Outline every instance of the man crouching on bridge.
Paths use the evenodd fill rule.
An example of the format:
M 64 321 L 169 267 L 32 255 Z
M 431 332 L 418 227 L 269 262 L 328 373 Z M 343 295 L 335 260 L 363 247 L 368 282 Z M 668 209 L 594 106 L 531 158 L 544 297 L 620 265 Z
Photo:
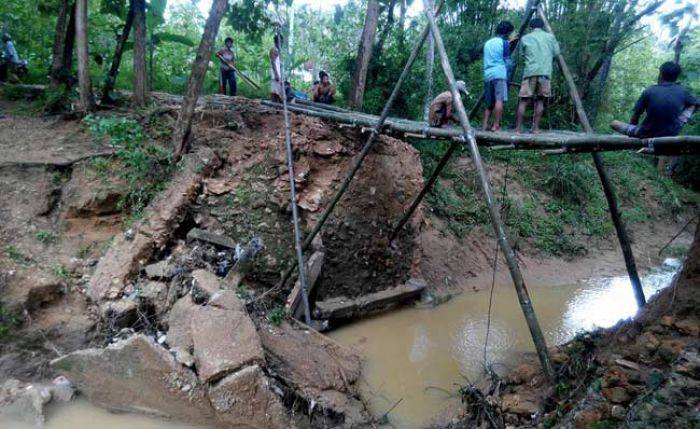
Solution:
M 429 113 L 429 118 L 430 126 L 435 127 L 442 127 L 447 125 L 451 122 L 458 122 L 458 118 L 454 114 L 453 98 L 450 91 L 445 91 L 437 96 L 431 103 Z M 465 95 L 469 95 L 465 82 L 460 80 L 456 82 L 457 89 Z

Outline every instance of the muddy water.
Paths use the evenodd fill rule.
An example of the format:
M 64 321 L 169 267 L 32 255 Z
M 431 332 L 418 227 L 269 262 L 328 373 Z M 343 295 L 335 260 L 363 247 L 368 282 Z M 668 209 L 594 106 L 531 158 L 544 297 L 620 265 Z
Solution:
M 125 414 L 114 414 L 90 404 L 84 400 L 78 400 L 66 405 L 54 406 L 49 406 L 47 410 L 46 423 L 42 428 L 47 429 L 168 429 L 207 429 L 200 426 L 196 426 L 139 415 Z M 7 429 L 36 429 L 37 426 L 27 423 L 21 423 L 0 415 L 0 428 Z
M 338 341 L 355 346 L 363 352 L 365 359 L 361 392 L 375 415 L 381 415 L 398 403 L 388 416 L 397 429 L 424 428 L 439 413 L 458 402 L 456 395 L 457 383 L 465 384 L 465 378 L 476 382 L 482 375 L 489 291 L 464 293 L 445 304 L 432 309 L 410 308 L 356 323 L 330 334 Z M 627 277 L 616 277 L 552 287 L 538 287 L 531 283 L 529 290 L 541 326 L 550 345 L 566 342 L 578 332 L 613 325 L 619 320 L 633 316 L 636 310 L 635 300 Z M 513 366 L 521 355 L 534 349 L 512 285 L 497 285 L 494 291 L 487 359 L 496 369 Z M 668 261 L 663 268 L 649 274 L 643 280 L 646 297 L 669 285 L 679 265 L 677 261 Z

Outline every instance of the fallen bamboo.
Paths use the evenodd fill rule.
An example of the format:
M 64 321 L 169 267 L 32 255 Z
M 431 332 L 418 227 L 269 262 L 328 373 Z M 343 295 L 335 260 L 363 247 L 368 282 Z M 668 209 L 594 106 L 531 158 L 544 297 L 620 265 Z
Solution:
M 551 382 L 555 376 L 549 356 L 546 343 L 529 296 L 515 253 L 510 244 L 506 229 L 500 214 L 500 210 L 493 194 L 486 169 L 481 157 L 478 146 L 467 116 L 443 42 L 440 30 L 435 21 L 432 10 L 428 8 L 426 14 L 430 30 L 433 36 L 445 77 L 449 84 L 454 106 L 476 170 L 479 176 L 481 188 L 487 203 L 495 234 L 510 272 L 518 298 L 521 307 L 529 329 L 545 375 Z
M 643 307 L 646 303 L 646 301 L 637 269 L 629 238 L 619 210 L 617 200 L 614 189 L 610 181 L 602 159 L 599 153 L 593 152 L 592 155 L 594 164 L 599 176 L 609 208 L 610 214 L 613 221 L 622 250 L 625 263 L 637 303 L 638 307 Z M 556 58 L 568 86 L 570 95 L 574 103 L 579 121 L 587 134 L 594 134 L 586 113 L 572 75 L 562 54 L 558 54 Z M 549 33 L 554 34 L 545 14 L 541 4 L 538 8 L 538 14 L 543 21 L 546 29 Z
M 308 248 L 332 212 L 335 206 L 348 188 L 350 183 L 361 166 L 365 158 L 373 146 L 377 138 L 382 131 L 388 118 L 391 109 L 405 80 L 429 34 L 429 28 L 426 26 L 419 40 L 414 47 L 397 81 L 389 98 L 386 103 L 378 120 L 374 123 L 367 125 L 372 127 L 372 131 L 362 149 L 356 158 L 351 169 L 335 195 L 322 214 L 312 230 L 305 239 L 303 246 L 304 249 Z M 292 264 L 283 275 L 279 285 L 283 285 L 287 281 L 298 264 L 296 261 Z M 444 2 L 443 0 L 437 10 L 439 11 Z
M 512 150 L 532 150 L 564 148 L 571 153 L 606 151 L 635 150 L 646 148 L 652 149 L 653 153 L 676 154 L 700 154 L 700 136 L 684 136 L 638 139 L 616 134 L 593 134 L 559 131 L 536 134 L 515 133 L 502 131 L 494 132 L 477 130 L 473 133 L 480 146 L 494 146 L 513 145 Z M 388 118 L 385 123 L 383 133 L 400 137 L 415 136 L 438 139 L 450 139 L 463 137 L 458 127 L 435 128 L 423 122 L 403 120 L 395 118 Z M 376 122 L 376 116 L 365 114 L 346 113 L 289 105 L 288 109 L 293 112 L 329 120 L 339 123 L 359 127 L 372 127 Z M 268 101 L 261 101 L 264 105 L 281 109 L 281 104 Z

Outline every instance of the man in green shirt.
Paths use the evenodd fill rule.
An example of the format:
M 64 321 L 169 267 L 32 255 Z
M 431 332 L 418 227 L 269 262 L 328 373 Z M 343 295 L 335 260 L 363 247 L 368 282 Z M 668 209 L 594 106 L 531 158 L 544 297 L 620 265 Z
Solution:
M 520 99 L 516 119 L 516 133 L 521 132 L 522 123 L 529 102 L 534 101 L 534 109 L 532 133 L 540 133 L 539 125 L 544 111 L 544 99 L 551 97 L 551 78 L 553 57 L 560 54 L 560 46 L 553 35 L 543 30 L 544 24 L 543 20 L 539 18 L 533 18 L 530 23 L 532 31 L 523 37 L 519 46 L 521 54 L 524 60 L 524 67 L 523 78 L 519 95 Z

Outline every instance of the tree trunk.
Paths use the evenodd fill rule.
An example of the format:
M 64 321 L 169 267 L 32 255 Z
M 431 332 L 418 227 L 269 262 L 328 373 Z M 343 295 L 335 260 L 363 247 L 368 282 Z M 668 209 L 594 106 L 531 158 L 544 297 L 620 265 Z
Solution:
M 102 103 L 110 103 L 114 101 L 111 96 L 111 94 L 114 89 L 124 48 L 129 36 L 134 19 L 134 0 L 130 0 L 129 7 L 127 14 L 125 23 L 116 45 L 114 55 L 110 69 L 105 81 L 102 93 Z
M 228 0 L 214 0 L 208 17 L 197 53 L 188 82 L 187 88 L 173 133 L 172 141 L 175 148 L 175 158 L 179 159 L 186 150 L 190 135 L 193 116 L 196 105 L 206 73 L 209 61 L 213 51 L 215 39 L 218 32 L 221 20 L 228 5 Z
M 358 50 L 349 98 L 349 103 L 352 108 L 360 110 L 363 104 L 367 72 L 373 48 L 373 43 L 377 30 L 379 10 L 379 4 L 377 0 L 369 0 L 362 34 Z
M 146 28 L 145 5 L 145 0 L 132 0 L 134 5 L 134 34 L 133 38 L 134 44 L 134 59 L 133 63 L 134 71 L 134 101 L 137 106 L 144 106 L 146 103 L 146 87 L 147 83 L 146 58 Z
M 428 39 L 427 43 L 426 52 L 426 95 L 424 105 L 423 119 L 427 122 L 429 121 L 429 116 L 430 106 L 432 102 L 433 94 L 433 80 L 434 58 L 434 39 L 431 34 Z M 433 0 L 423 0 L 424 7 L 434 10 L 434 4 Z
M 63 67 L 67 86 L 72 87 L 73 81 L 71 74 L 73 65 L 73 56 L 76 32 L 76 3 L 73 2 L 66 32 L 63 56 Z
M 92 112 L 95 108 L 95 101 L 93 96 L 89 65 L 88 34 L 88 0 L 76 0 L 76 18 L 75 20 L 78 62 L 78 72 L 80 95 L 80 102 L 82 111 L 87 112 Z
M 61 0 L 57 17 L 55 31 L 52 53 L 52 63 L 50 68 L 49 75 L 51 81 L 51 85 L 56 86 L 62 81 L 64 60 L 63 57 L 65 49 L 66 37 L 66 26 L 71 10 L 70 0 Z

